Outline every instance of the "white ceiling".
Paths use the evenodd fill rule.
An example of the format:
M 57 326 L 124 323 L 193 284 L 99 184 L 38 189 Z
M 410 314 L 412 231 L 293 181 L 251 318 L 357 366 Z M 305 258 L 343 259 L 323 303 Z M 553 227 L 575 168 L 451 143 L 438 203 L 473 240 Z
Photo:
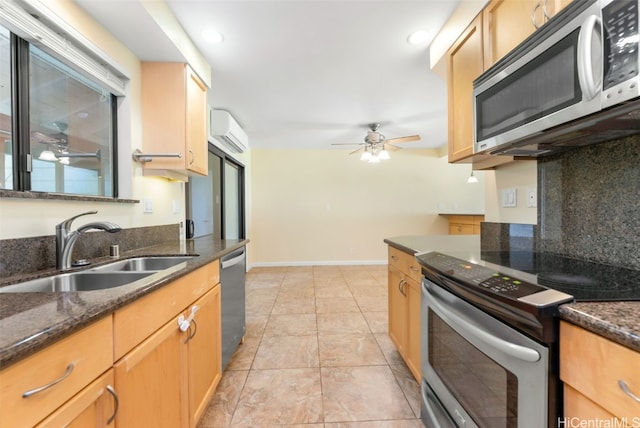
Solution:
M 371 122 L 382 123 L 380 131 L 389 139 L 418 133 L 423 139 L 417 143 L 405 143 L 404 147 L 439 147 L 445 145 L 447 132 L 446 83 L 430 71 L 427 45 L 414 46 L 407 43 L 407 36 L 415 30 L 424 29 L 435 35 L 458 4 L 459 0 L 382 1 L 366 0 L 242 0 L 222 1 L 200 0 L 164 0 L 212 68 L 212 88 L 209 94 L 210 106 L 230 111 L 248 134 L 251 148 L 330 148 L 332 143 L 361 143 Z M 143 60 L 181 60 L 178 51 L 152 24 L 138 0 L 77 0 L 78 4 L 91 14 Z M 211 45 L 201 39 L 200 33 L 206 27 L 213 27 L 225 36 L 223 44 Z M 341 151 L 351 148 L 337 146 Z

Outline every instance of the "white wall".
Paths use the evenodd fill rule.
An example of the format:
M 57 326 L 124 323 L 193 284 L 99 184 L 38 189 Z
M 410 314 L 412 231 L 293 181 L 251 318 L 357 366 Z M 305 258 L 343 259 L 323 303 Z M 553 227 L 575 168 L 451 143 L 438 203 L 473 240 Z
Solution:
M 384 262 L 387 256 L 384 238 L 402 235 L 448 234 L 448 221 L 437 214 L 439 205 L 445 207 L 440 211 L 484 212 L 483 172 L 478 173 L 480 183 L 467 185 L 466 180 L 470 172 L 470 165 L 451 165 L 434 150 L 406 149 L 391 153 L 392 159 L 377 165 L 366 164 L 344 150 L 275 150 L 253 149 L 251 153 L 251 251 L 249 263 L 255 265 L 274 264 L 365 263 Z
M 54 235 L 54 225 L 73 215 L 90 210 L 99 210 L 98 214 L 86 219 L 78 220 L 78 225 L 89 221 L 108 220 L 116 222 L 125 228 L 179 223 L 184 220 L 184 185 L 179 182 L 172 182 L 165 179 L 142 177 L 142 168 L 131 160 L 132 148 L 141 147 L 142 133 L 140 107 L 140 62 L 131 52 L 109 33 L 73 3 L 65 0 L 48 0 L 46 5 L 61 18 L 70 24 L 117 63 L 131 78 L 128 87 L 128 95 L 126 101 L 119 107 L 119 154 L 121 170 L 120 185 L 124 187 L 121 193 L 126 198 L 141 200 L 146 197 L 153 198 L 154 212 L 150 214 L 143 213 L 141 204 L 126 204 L 107 202 L 89 202 L 0 198 L 0 239 L 47 235 Z M 178 200 L 180 204 L 180 212 L 174 214 L 172 205 L 174 200 Z
M 537 189 L 537 164 L 535 160 L 530 161 L 518 161 L 503 165 L 494 170 L 485 172 L 485 221 L 490 222 L 537 224 L 537 208 L 527 207 L 528 191 Z M 502 207 L 502 192 L 506 189 L 516 189 L 517 207 Z

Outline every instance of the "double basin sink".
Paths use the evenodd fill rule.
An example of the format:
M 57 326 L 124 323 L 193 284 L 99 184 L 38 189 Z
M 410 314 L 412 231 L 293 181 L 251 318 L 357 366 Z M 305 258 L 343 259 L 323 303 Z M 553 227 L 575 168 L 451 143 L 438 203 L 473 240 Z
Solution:
M 100 266 L 81 271 L 64 273 L 0 287 L 0 293 L 43 292 L 88 291 L 107 289 L 125 285 L 185 262 L 194 256 L 149 256 L 121 260 Z

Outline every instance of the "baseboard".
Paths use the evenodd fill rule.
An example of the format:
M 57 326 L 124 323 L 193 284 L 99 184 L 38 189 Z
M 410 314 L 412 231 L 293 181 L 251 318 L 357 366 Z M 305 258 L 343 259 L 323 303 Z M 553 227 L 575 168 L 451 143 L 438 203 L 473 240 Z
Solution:
M 389 262 L 386 260 L 352 260 L 348 261 L 301 261 L 279 262 L 256 262 L 251 264 L 248 269 L 255 267 L 291 267 L 314 266 L 337 266 L 376 265 L 385 265 Z

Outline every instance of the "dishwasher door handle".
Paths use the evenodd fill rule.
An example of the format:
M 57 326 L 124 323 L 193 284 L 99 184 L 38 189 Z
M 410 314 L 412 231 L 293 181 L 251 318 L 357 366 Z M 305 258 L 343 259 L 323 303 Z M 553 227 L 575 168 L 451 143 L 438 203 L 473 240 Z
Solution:
M 245 254 L 243 250 L 240 255 L 236 257 L 226 260 L 223 259 L 221 262 L 221 268 L 224 269 L 232 266 L 242 262 L 245 258 Z

